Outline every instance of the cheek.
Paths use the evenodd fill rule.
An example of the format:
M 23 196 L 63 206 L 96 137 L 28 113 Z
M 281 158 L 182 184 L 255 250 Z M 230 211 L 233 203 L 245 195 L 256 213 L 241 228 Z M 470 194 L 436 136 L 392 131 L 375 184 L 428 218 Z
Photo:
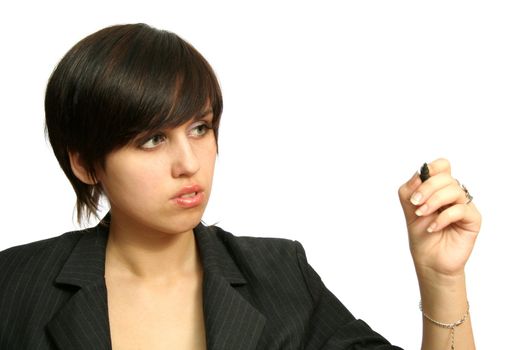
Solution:
M 217 154 L 217 150 L 214 138 L 210 138 L 209 142 L 202 147 L 201 148 L 197 148 L 196 152 L 198 152 L 198 157 L 200 161 L 201 169 L 209 173 L 213 173 L 215 165 Z
M 204 152 L 199 156 L 200 162 L 200 166 L 199 173 L 196 175 L 199 180 L 204 182 L 211 186 L 213 180 L 216 158 L 216 153 L 212 153 L 208 151 Z
M 116 162 L 109 167 L 108 166 L 105 185 L 106 193 L 110 201 L 117 205 L 123 205 L 127 207 L 139 205 L 142 206 L 151 201 L 156 201 L 157 197 L 162 194 L 162 174 L 163 172 L 161 164 L 145 164 L 142 162 L 135 162 L 130 161 L 126 162 Z

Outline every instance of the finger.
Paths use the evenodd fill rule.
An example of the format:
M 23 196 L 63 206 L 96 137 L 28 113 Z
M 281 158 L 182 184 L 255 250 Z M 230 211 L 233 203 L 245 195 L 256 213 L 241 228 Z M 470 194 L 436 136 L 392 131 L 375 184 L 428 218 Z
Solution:
M 419 173 L 417 172 L 413 174 L 413 175 L 410 179 L 399 188 L 399 194 L 400 198 L 407 200 L 410 196 L 410 195 L 417 187 L 421 185 L 422 182 L 419 178 Z
M 448 208 L 440 213 L 435 220 L 427 229 L 428 232 L 435 232 L 441 230 L 449 225 L 462 219 L 465 215 L 466 209 L 466 205 L 462 204 L 458 204 Z
M 468 204 L 455 204 L 440 213 L 436 218 L 433 223 L 431 223 L 427 229 L 428 232 L 435 232 L 443 229 L 452 224 L 458 225 L 461 229 L 475 233 L 479 232 L 481 220 L 481 216 L 474 205 L 472 203 Z
M 435 160 L 428 164 L 429 172 L 430 176 L 433 176 L 438 174 L 441 173 L 451 174 L 451 167 L 450 163 L 447 159 L 443 158 L 439 158 Z
M 398 194 L 402 208 L 404 212 L 407 222 L 411 222 L 415 217 L 414 213 L 413 206 L 410 202 L 410 197 L 416 188 L 421 185 L 421 181 L 419 177 L 419 173 L 417 171 L 411 178 L 398 189 Z
M 407 223 L 409 224 L 414 221 L 417 217 L 414 212 L 413 204 L 410 199 L 416 190 L 422 183 L 422 182 L 419 176 L 419 172 L 416 172 L 409 180 L 398 189 L 398 193 L 401 204 Z M 450 179 L 450 162 L 444 158 L 439 158 L 428 164 L 430 177 L 426 182 L 430 181 L 430 183 L 438 181 L 443 182 L 440 186 L 445 186 L 445 181 L 441 179 L 431 181 L 432 177 L 441 177 L 437 174 L 443 173 L 449 175 L 449 181 Z M 422 199 L 418 202 L 422 204 Z M 427 197 L 431 194 L 429 193 Z
M 431 177 L 426 181 L 422 183 L 419 187 L 417 187 L 410 197 L 410 202 L 415 205 L 419 205 L 422 204 L 436 192 L 450 185 L 455 185 L 457 188 L 457 183 L 449 174 L 445 173 L 439 173 Z
M 431 214 L 435 212 L 440 209 L 445 210 L 448 205 L 455 204 L 461 204 L 465 203 L 465 195 L 463 190 L 459 187 L 455 181 L 452 183 L 450 183 L 446 186 L 434 192 L 414 213 L 418 216 L 426 216 Z
M 406 201 L 422 183 L 421 179 L 419 177 L 419 172 L 416 172 L 408 181 L 399 188 L 398 192 L 401 202 Z M 445 173 L 450 175 L 450 165 L 449 161 L 443 158 L 439 158 L 428 164 L 430 176 L 435 176 L 441 173 Z M 425 183 L 431 180 L 429 178 Z

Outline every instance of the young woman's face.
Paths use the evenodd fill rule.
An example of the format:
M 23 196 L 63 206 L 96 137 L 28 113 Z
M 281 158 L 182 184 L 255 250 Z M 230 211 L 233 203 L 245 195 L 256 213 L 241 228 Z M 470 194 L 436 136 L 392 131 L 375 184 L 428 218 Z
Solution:
M 200 118 L 192 120 L 178 127 L 137 137 L 131 144 L 109 154 L 106 158 L 105 169 L 97 172 L 97 178 L 101 183 L 111 205 L 112 221 L 119 220 L 121 224 L 144 228 L 165 233 L 177 233 L 189 231 L 198 224 L 201 219 L 210 196 L 217 149 L 212 124 L 212 112 Z M 180 190 L 197 191 L 197 194 L 187 194 L 181 199 Z M 193 188 L 187 186 L 198 186 Z

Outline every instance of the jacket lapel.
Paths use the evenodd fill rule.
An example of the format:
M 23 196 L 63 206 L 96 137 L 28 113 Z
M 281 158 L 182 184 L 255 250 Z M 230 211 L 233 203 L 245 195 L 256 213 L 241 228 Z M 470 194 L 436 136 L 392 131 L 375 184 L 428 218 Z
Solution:
M 82 350 L 86 349 L 111 350 L 111 344 L 106 287 L 104 278 L 106 249 L 108 234 L 107 222 L 111 219 L 109 214 L 97 227 L 84 232 L 54 282 L 67 289 L 78 289 L 64 306 L 60 308 L 46 327 L 48 333 L 60 350 Z M 266 321 L 265 317 L 242 296 L 235 288 L 242 288 L 247 282 L 227 248 L 211 227 L 207 227 L 200 223 L 194 230 L 204 271 L 203 294 L 207 350 L 254 350 L 257 345 Z
M 111 346 L 107 300 L 107 294 L 104 277 L 105 263 L 105 250 L 107 242 L 107 230 L 100 224 L 93 230 L 89 230 L 82 235 L 54 282 L 67 288 L 76 288 L 80 287 L 68 301 L 55 315 L 47 325 L 47 332 L 60 350 L 78 350 L 91 349 L 110 350 Z
M 207 344 L 207 350 L 250 350 L 255 349 L 267 319 L 241 295 L 236 288 L 241 288 L 247 282 L 224 244 L 216 234 L 213 227 L 209 227 L 199 224 L 194 230 L 202 260 L 204 271 L 203 294 Z

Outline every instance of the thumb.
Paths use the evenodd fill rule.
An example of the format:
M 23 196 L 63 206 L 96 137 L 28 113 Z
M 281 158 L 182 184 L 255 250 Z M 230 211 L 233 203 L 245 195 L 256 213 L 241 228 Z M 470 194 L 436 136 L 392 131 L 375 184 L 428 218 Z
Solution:
M 405 217 L 407 224 L 412 222 L 418 218 L 415 213 L 414 206 L 410 201 L 412 195 L 422 182 L 419 176 L 419 172 L 415 171 L 417 172 L 405 183 L 399 188 L 398 193 L 399 198 Z

